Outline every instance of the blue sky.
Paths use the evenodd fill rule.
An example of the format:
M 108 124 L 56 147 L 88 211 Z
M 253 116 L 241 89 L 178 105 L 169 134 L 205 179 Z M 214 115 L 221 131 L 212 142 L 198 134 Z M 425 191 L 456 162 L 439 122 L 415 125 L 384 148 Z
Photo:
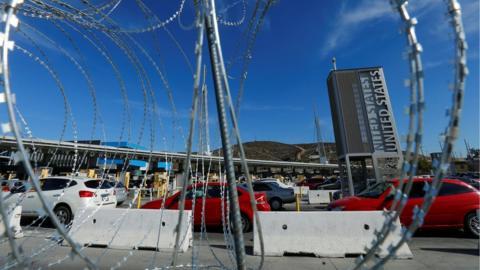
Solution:
M 268 140 L 290 143 L 305 143 L 314 141 L 313 107 L 319 112 L 324 136 L 327 141 L 334 141 L 326 84 L 326 79 L 331 68 L 331 57 L 336 56 L 338 69 L 371 66 L 383 66 L 400 136 L 406 134 L 408 121 L 404 108 L 408 105 L 409 93 L 403 82 L 408 76 L 408 64 L 403 55 L 406 49 L 405 36 L 399 32 L 401 26 L 398 14 L 392 10 L 387 1 L 375 0 L 345 1 L 295 1 L 279 0 L 269 11 L 262 30 L 257 37 L 249 67 L 239 119 L 243 141 Z M 119 140 L 121 133 L 122 121 L 122 97 L 119 85 L 112 68 L 95 47 L 67 25 L 60 23 L 77 45 L 72 45 L 67 37 L 49 21 L 21 16 L 20 30 L 35 41 L 40 50 L 20 32 L 12 34 L 16 44 L 33 52 L 52 68 L 61 80 L 78 129 L 78 139 L 90 139 L 92 131 L 93 104 L 89 89 L 81 71 L 66 55 L 72 56 L 90 76 L 96 92 L 98 110 L 101 116 L 93 137 L 103 139 L 103 122 L 106 140 Z M 150 80 L 158 107 L 158 116 L 154 120 L 155 136 L 154 149 L 182 151 L 187 132 L 193 81 L 189 65 L 176 44 L 180 45 L 190 62 L 194 62 L 194 46 L 196 33 L 193 29 L 185 30 L 176 19 L 167 26 L 174 39 L 162 28 L 157 31 L 155 39 L 150 33 L 132 35 L 149 53 L 164 73 L 171 87 L 178 112 L 178 127 L 175 131 L 172 126 L 172 113 L 164 87 L 154 68 L 137 47 L 135 50 Z M 409 8 L 411 14 L 418 18 L 417 34 L 424 49 L 425 87 L 426 100 L 424 148 L 426 152 L 438 151 L 440 135 L 447 124 L 446 109 L 450 106 L 451 94 L 449 87 L 453 80 L 453 40 L 447 19 L 444 1 L 438 0 L 413 1 Z M 17 96 L 18 107 L 36 138 L 58 139 L 63 128 L 64 110 L 62 95 L 47 70 L 17 49 L 11 53 L 12 87 Z M 477 0 L 460 1 L 464 9 L 464 23 L 469 44 L 468 57 L 469 74 L 467 83 L 460 138 L 456 149 L 457 153 L 464 153 L 463 139 L 467 139 L 472 146 L 479 147 L 479 4 Z M 150 130 L 147 118 L 142 137 L 143 109 L 143 93 L 137 72 L 123 52 L 101 33 L 94 31 L 118 66 L 127 91 L 131 112 L 131 142 L 149 146 Z M 230 61 L 242 55 L 246 42 L 241 32 L 246 28 L 246 21 L 238 27 L 220 25 L 220 31 L 225 60 Z M 135 5 L 125 1 L 110 15 L 125 29 L 145 27 L 147 23 Z M 217 2 L 217 9 L 226 20 L 237 21 L 243 16 L 242 1 L 223 0 Z M 179 8 L 180 1 L 159 2 L 149 0 L 143 2 L 162 20 L 168 18 Z M 219 147 L 219 137 L 212 83 L 209 77 L 209 106 L 212 147 Z M 242 61 L 235 61 L 229 73 L 232 93 L 237 94 Z M 191 25 L 193 17 L 192 1 L 187 1 L 180 17 L 183 26 Z M 65 139 L 73 139 L 72 122 L 69 118 Z M 35 27 L 57 43 L 53 44 L 25 24 Z M 253 9 L 254 1 L 246 1 L 247 20 Z M 208 49 L 204 47 L 204 59 L 208 65 Z

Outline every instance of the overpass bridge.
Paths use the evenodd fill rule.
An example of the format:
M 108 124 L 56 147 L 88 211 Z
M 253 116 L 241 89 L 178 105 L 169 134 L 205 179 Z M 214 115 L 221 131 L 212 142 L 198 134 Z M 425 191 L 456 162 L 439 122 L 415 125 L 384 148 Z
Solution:
M 94 169 L 103 166 L 98 162 L 106 159 L 119 161 L 132 160 L 143 162 L 150 161 L 148 170 L 162 170 L 156 164 L 160 163 L 171 162 L 173 170 L 180 173 L 183 167 L 182 164 L 186 158 L 186 153 L 161 151 L 154 151 L 85 143 L 78 143 L 63 141 L 48 140 L 35 138 L 36 139 L 23 139 L 23 143 L 30 154 L 30 162 L 40 167 L 44 166 L 52 167 L 55 173 L 71 171 L 74 164 L 80 169 Z M 328 164 L 282 161 L 247 159 L 249 170 L 253 173 L 306 174 L 315 174 L 320 173 L 327 174 L 331 173 L 338 168 L 338 164 Z M 3 174 L 5 170 L 22 170 L 19 165 L 15 166 L 14 160 L 17 149 L 17 143 L 14 137 L 0 136 L 0 151 L 3 162 L 1 162 L 0 170 Z M 217 171 L 219 164 L 223 164 L 223 157 L 219 156 L 192 154 L 192 166 L 194 167 L 202 161 L 207 162 L 212 165 L 212 171 Z M 240 158 L 234 158 L 235 169 L 237 173 L 241 173 L 241 162 Z M 131 162 L 130 167 L 139 167 L 138 163 Z M 77 151 L 77 163 L 75 163 L 75 151 Z

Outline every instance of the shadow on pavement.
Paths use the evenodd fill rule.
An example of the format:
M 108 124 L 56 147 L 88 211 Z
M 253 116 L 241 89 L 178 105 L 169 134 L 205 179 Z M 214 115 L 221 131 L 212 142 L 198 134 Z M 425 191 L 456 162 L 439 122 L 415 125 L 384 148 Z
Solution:
M 247 255 L 249 255 L 253 256 L 253 247 L 248 245 L 245 246 L 245 251 Z M 226 245 L 212 244 L 211 243 L 211 247 L 215 248 L 226 249 L 227 249 Z
M 26 217 L 22 216 L 20 221 L 20 225 L 22 226 L 26 226 L 37 227 L 39 226 L 43 228 L 54 228 L 53 224 L 52 223 L 49 218 L 40 218 Z
M 414 235 L 414 237 L 429 237 L 436 238 L 440 237 L 447 238 L 473 238 L 475 237 L 471 236 L 460 230 L 450 229 L 433 229 L 425 230 L 427 229 L 423 230 L 418 230 Z
M 454 253 L 468 255 L 479 256 L 479 249 L 475 249 L 457 248 L 421 248 L 421 250 L 430 251 L 443 252 L 450 253 Z

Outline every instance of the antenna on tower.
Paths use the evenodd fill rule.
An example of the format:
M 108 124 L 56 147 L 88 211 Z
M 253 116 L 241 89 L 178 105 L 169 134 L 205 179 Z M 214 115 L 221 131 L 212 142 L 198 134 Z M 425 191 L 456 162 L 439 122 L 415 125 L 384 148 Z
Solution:
M 317 113 L 316 107 L 314 105 L 314 111 L 315 131 L 317 143 L 317 146 L 319 158 L 319 162 L 322 164 L 328 164 L 328 158 L 327 158 L 324 144 L 323 139 L 321 133 L 320 121 L 318 116 Z
M 443 149 L 444 145 L 443 145 L 441 140 L 438 141 L 440 147 L 440 151 L 443 152 Z
M 209 126 L 208 119 L 209 121 L 208 110 L 208 93 L 205 76 L 206 78 L 206 67 L 204 64 L 203 75 L 202 96 L 202 105 L 203 113 L 202 113 L 204 118 L 203 120 L 204 126 L 203 126 L 205 134 L 205 142 L 206 148 L 204 153 L 203 154 L 210 156 L 211 154 L 210 146 L 209 133 Z
M 467 153 L 466 154 L 468 158 L 470 155 L 470 149 L 471 149 L 466 139 L 464 139 L 464 141 Z
M 337 70 L 336 62 L 336 58 L 334 56 L 332 59 L 333 70 Z

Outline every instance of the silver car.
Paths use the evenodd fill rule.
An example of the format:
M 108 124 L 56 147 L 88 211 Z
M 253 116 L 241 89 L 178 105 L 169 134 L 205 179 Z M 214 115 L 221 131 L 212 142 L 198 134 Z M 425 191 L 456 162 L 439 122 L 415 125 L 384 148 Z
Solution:
M 126 201 L 128 194 L 128 190 L 122 182 L 118 182 L 112 181 L 110 182 L 111 186 L 115 188 L 115 193 L 117 201 L 117 206 L 121 205 L 122 203 Z
M 295 201 L 295 197 L 293 188 L 286 185 L 279 181 L 275 179 L 261 179 L 253 182 L 253 190 L 256 192 L 265 192 L 267 195 L 267 199 L 272 211 L 277 211 L 281 209 L 283 204 L 287 203 L 291 203 Z M 246 183 L 242 185 L 246 187 Z

